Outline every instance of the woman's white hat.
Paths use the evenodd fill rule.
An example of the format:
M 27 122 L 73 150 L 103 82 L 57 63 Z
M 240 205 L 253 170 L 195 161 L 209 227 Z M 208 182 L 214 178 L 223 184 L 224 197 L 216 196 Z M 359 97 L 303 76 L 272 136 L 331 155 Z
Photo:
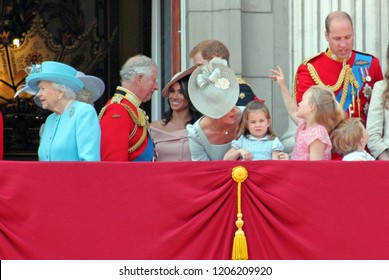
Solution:
M 103 81 L 99 78 L 94 76 L 88 75 L 86 75 L 82 72 L 78 71 L 76 75 L 77 78 L 81 80 L 84 84 L 84 89 L 85 89 L 93 93 L 93 102 L 97 101 L 103 94 L 105 90 L 105 85 Z
M 190 77 L 188 87 L 189 95 L 190 99 L 197 110 L 201 112 L 204 115 L 216 119 L 220 118 L 227 114 L 235 105 L 238 99 L 239 93 L 239 86 L 237 78 L 232 70 L 227 65 L 227 61 L 217 57 L 210 61 L 195 70 Z

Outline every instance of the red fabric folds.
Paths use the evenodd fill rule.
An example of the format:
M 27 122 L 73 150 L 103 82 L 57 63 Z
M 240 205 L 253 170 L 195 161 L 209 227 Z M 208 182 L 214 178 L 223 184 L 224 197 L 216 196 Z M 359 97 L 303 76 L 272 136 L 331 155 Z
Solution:
M 3 160 L 4 148 L 4 143 L 3 145 L 4 139 L 4 134 L 3 136 L 4 131 L 3 126 L 3 117 L 1 111 L 0 112 L 0 160 Z
M 156 163 L 80 162 L 65 163 L 57 162 L 24 162 L 2 161 L 0 165 L 0 259 L 224 259 L 231 259 L 237 209 L 237 184 L 231 177 L 232 168 L 241 165 L 247 169 L 249 176 L 242 184 L 242 209 L 249 259 L 389 259 L 389 208 L 387 204 L 389 196 L 387 162 L 301 162 L 297 161 L 215 162 Z

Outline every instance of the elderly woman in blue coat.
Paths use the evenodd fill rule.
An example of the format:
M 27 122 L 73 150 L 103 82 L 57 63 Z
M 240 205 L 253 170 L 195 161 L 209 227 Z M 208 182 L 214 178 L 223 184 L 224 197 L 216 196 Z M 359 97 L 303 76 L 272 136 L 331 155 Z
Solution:
M 38 156 L 40 161 L 100 161 L 100 142 L 101 136 L 100 127 L 96 111 L 92 105 L 82 102 L 76 100 L 76 95 L 84 86 L 82 81 L 76 77 L 77 72 L 74 68 L 62 63 L 51 61 L 47 61 L 38 66 L 33 67 L 26 79 L 27 86 L 37 93 L 37 97 L 43 108 L 53 112 L 46 120 L 38 151 Z

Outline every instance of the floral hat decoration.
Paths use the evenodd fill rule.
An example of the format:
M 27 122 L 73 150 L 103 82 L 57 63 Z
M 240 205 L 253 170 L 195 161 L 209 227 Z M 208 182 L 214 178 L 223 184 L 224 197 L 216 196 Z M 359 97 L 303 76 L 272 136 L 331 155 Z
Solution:
M 36 65 L 31 69 L 30 73 L 26 78 L 26 83 L 29 88 L 36 92 L 38 91 L 39 82 L 43 80 L 64 85 L 71 89 L 77 94 L 84 86 L 83 82 L 76 77 L 77 71 L 72 67 L 66 64 L 54 61 L 45 61 L 40 65 Z
M 203 115 L 216 119 L 220 118 L 227 114 L 235 105 L 238 99 L 239 93 L 239 86 L 237 78 L 231 69 L 227 65 L 227 61 L 217 57 L 210 61 L 195 70 L 190 77 L 188 86 L 189 96 L 193 104 Z
M 89 91 L 92 95 L 91 99 L 94 102 L 100 98 L 104 92 L 105 88 L 105 84 L 100 78 L 93 76 L 89 75 L 85 75 L 83 72 L 77 71 L 76 76 L 83 84 L 85 89 Z M 15 93 L 14 98 L 23 92 L 25 92 L 32 95 L 36 95 L 38 91 L 31 88 L 26 84 Z M 35 64 L 26 68 L 25 71 L 30 74 L 38 73 L 42 73 L 42 64 Z M 34 100 L 36 104 L 40 107 L 42 107 L 40 100 L 35 96 Z

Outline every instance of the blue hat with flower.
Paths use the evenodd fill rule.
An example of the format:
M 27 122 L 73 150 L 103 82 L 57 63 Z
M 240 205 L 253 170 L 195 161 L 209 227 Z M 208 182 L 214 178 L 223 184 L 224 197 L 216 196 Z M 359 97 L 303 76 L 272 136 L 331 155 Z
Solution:
M 73 90 L 76 94 L 82 89 L 84 85 L 82 81 L 76 77 L 77 73 L 76 69 L 66 64 L 58 62 L 52 61 L 46 61 L 39 65 L 32 66 L 30 74 L 27 76 L 26 81 L 28 87 L 35 91 L 39 91 L 39 81 L 48 81 L 50 82 L 64 85 Z

